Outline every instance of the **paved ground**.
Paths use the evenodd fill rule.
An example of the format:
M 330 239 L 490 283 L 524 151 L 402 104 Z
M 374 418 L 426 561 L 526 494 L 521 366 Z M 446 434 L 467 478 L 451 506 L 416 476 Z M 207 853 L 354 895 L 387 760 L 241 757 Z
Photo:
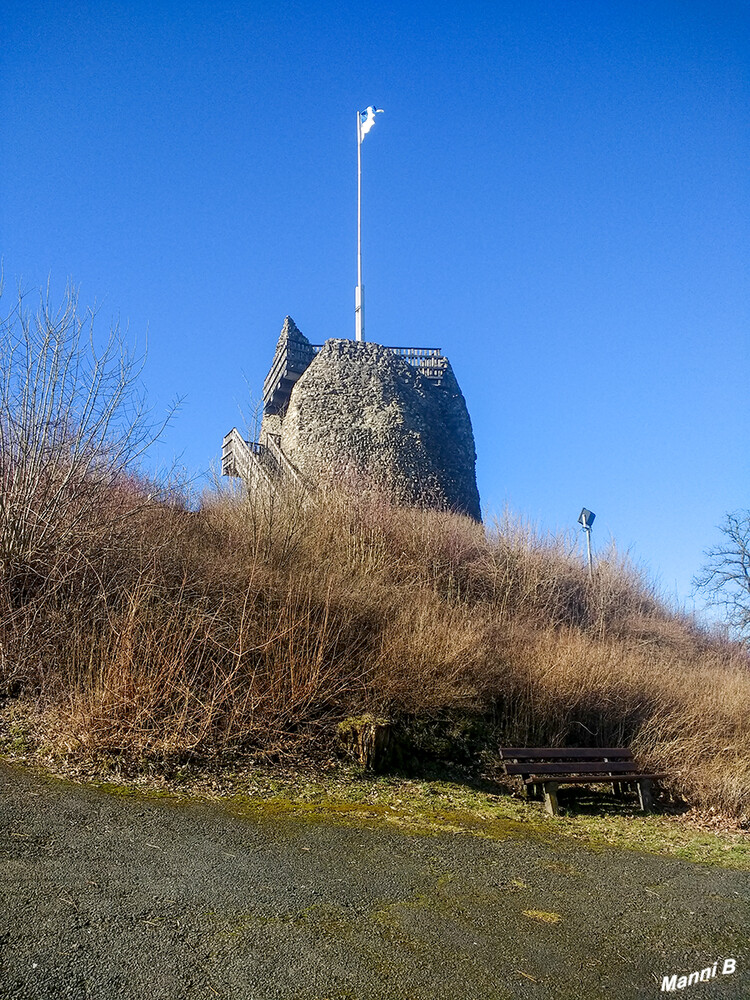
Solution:
M 125 798 L 0 765 L 0 1000 L 176 1000 L 220 997 L 229 1000 L 495 1000 L 501 998 L 576 1000 L 660 997 L 662 976 L 688 974 L 719 962 L 716 979 L 676 991 L 679 997 L 750 998 L 750 875 L 626 852 L 593 851 L 566 841 L 488 840 L 461 834 L 415 835 L 375 826 L 348 826 L 289 818 L 241 818 L 217 806 Z M 721 975 L 724 958 L 738 962 L 734 975 Z

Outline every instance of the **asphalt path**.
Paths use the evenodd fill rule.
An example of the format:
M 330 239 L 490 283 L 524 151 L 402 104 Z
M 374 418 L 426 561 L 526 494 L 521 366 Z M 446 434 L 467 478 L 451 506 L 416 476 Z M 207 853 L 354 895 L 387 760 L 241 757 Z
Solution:
M 0 1000 L 213 1000 L 445 1000 L 651 998 L 671 995 L 722 1000 L 750 997 L 750 875 L 632 852 L 589 849 L 567 840 L 489 839 L 461 833 L 414 834 L 384 825 L 382 820 L 349 824 L 291 816 L 239 815 L 216 803 L 162 801 L 143 796 L 121 796 L 0 763 Z M 667 992 L 661 988 L 664 977 L 687 975 L 708 968 L 717 972 L 706 982 Z M 736 962 L 736 971 L 724 973 L 726 959 Z

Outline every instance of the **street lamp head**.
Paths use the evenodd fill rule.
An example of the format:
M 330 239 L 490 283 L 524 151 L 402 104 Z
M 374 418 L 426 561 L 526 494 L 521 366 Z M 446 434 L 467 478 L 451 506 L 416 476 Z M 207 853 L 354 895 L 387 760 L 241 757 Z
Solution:
M 586 529 L 590 529 L 596 517 L 595 513 L 585 508 L 583 508 L 579 516 L 578 521 Z

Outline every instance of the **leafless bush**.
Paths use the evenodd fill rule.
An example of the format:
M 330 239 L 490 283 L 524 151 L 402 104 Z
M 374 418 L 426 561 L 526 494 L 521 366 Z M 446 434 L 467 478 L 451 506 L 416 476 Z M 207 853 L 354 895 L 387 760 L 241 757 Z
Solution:
M 80 313 L 76 293 L 69 288 L 59 309 L 51 304 L 49 289 L 41 294 L 37 311 L 31 312 L 28 295 L 20 294 L 12 310 L 0 321 L 0 572 L 4 581 L 24 590 L 61 575 L 85 561 L 92 542 L 102 545 L 120 522 L 153 498 L 133 474 L 139 458 L 164 428 L 151 422 L 140 380 L 145 357 L 130 352 L 118 325 L 113 326 L 100 345 L 95 332 L 93 311 Z

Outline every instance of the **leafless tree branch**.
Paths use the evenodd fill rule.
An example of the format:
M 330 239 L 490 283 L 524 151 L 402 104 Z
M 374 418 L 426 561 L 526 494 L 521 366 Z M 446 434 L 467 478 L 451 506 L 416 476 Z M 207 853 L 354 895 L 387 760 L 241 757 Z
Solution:
M 720 528 L 724 537 L 723 541 L 706 552 L 707 561 L 702 571 L 695 579 L 695 585 L 707 595 L 709 605 L 723 609 L 728 622 L 746 641 L 750 641 L 750 510 L 741 510 L 727 514 Z

